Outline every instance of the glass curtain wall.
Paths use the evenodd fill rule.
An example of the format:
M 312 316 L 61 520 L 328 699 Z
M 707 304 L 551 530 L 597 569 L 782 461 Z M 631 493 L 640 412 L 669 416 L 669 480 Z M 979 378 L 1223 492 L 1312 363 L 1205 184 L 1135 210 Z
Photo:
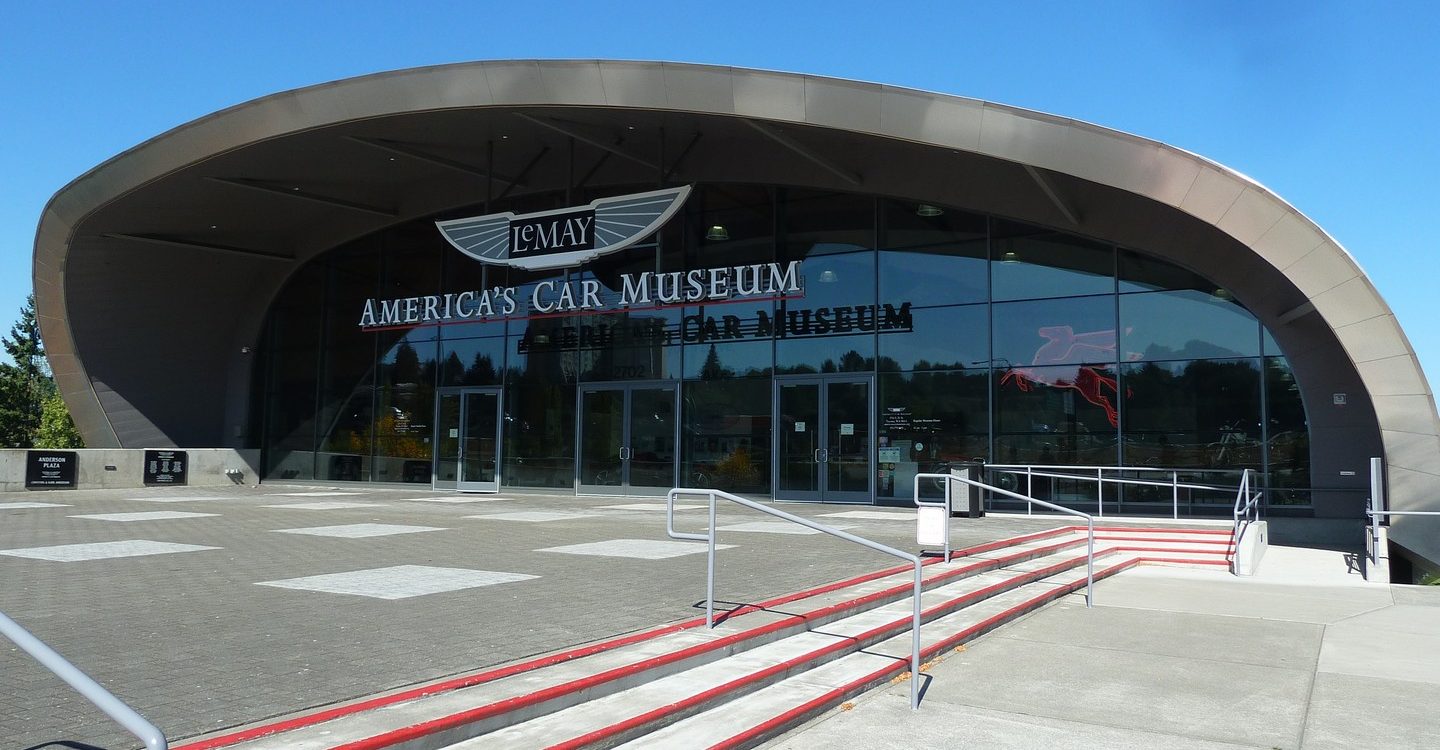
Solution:
M 766 186 L 698 185 L 682 211 L 654 238 L 576 269 L 530 272 L 476 263 L 447 246 L 428 220 L 403 225 L 333 250 L 302 269 L 279 296 L 268 319 L 257 381 L 257 412 L 269 478 L 429 483 L 433 471 L 437 388 L 503 387 L 501 482 L 506 487 L 569 489 L 575 484 L 577 387 L 588 384 L 680 381 L 680 482 L 761 495 L 773 492 L 773 380 L 790 377 L 862 374 L 873 378 L 874 491 L 878 502 L 908 502 L 915 475 L 965 461 L 1268 471 L 1271 503 L 1308 504 L 1309 446 L 1304 407 L 1289 364 L 1253 315 L 1204 277 L 1146 254 L 1022 223 L 945 207 L 866 196 Z M 614 307 L 625 274 L 797 262 L 803 292 L 741 302 Z M 521 306 L 509 320 L 360 330 L 358 320 L 363 301 L 513 286 Z M 598 283 L 606 310 L 598 314 L 543 314 L 528 309 L 529 296 L 540 284 Z M 495 204 L 490 211 L 530 212 L 577 205 L 602 195 L 545 194 Z M 1061 499 L 1093 503 L 1093 490 L 1078 486 L 1053 491 Z M 484 208 L 474 207 L 439 218 L 476 215 Z M 1144 492 L 1129 492 L 1127 503 L 1151 500 Z

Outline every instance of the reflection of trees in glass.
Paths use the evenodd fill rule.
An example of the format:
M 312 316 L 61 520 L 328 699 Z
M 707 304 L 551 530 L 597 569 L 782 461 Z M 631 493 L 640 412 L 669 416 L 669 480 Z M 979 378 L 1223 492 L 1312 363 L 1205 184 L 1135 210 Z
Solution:
M 491 357 L 487 354 L 477 352 L 469 368 L 465 371 L 464 382 L 468 384 L 491 384 L 499 381 L 499 375 Z
M 1211 468 L 1261 468 L 1262 462 L 1259 360 L 1241 359 L 1133 364 L 1125 367 L 1125 459 L 1127 464 Z
M 1308 424 L 1301 391 L 1287 360 L 1283 357 L 1268 357 L 1264 359 L 1268 434 L 1268 456 L 1271 487 L 1309 487 L 1311 481 Z M 1309 498 L 1293 493 L 1273 493 L 1270 502 L 1306 503 Z
M 850 350 L 842 354 L 837 360 L 833 358 L 827 358 L 821 362 L 818 368 L 809 364 L 801 364 L 786 366 L 776 366 L 776 374 L 805 374 L 826 373 L 857 372 L 871 372 L 874 367 L 875 358 L 867 357 L 854 350 Z
M 700 369 L 699 375 L 702 380 L 714 380 L 734 377 L 734 372 L 722 365 L 715 345 L 712 342 L 709 346 L 705 360 Z
M 419 357 L 414 347 L 407 341 L 399 344 L 394 350 L 393 362 L 391 365 L 392 383 L 418 383 L 420 374 L 420 362 Z
M 683 474 L 681 482 L 738 492 L 769 492 L 771 445 L 771 380 L 738 378 L 685 382 L 684 389 L 682 448 Z

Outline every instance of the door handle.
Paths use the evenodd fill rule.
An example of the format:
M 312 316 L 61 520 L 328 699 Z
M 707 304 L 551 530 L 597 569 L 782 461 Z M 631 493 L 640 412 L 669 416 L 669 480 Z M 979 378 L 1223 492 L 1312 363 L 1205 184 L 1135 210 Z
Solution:
M 627 447 L 621 447 L 619 450 L 619 460 L 629 460 L 631 456 L 631 450 Z
M 813 452 L 813 461 L 818 464 L 822 462 L 821 455 L 822 448 L 816 448 Z

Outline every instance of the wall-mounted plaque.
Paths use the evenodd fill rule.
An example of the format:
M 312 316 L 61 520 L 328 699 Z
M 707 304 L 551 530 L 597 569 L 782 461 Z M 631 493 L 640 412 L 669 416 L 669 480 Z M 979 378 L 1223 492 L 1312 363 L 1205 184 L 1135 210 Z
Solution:
M 146 450 L 144 456 L 144 485 L 185 485 L 187 481 L 188 457 L 186 451 L 172 450 Z
M 75 489 L 78 463 L 77 453 L 72 451 L 59 451 L 27 450 L 25 485 L 27 489 Z

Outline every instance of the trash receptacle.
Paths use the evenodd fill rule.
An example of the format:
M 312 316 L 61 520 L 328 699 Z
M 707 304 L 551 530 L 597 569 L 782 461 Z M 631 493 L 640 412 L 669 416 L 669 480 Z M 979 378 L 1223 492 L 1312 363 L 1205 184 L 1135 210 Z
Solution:
M 952 482 L 951 495 L 951 516 L 978 518 L 984 515 L 983 502 L 980 488 L 963 482 Z M 950 464 L 950 474 L 957 476 L 978 481 L 982 480 L 984 464 L 979 462 L 965 462 Z

